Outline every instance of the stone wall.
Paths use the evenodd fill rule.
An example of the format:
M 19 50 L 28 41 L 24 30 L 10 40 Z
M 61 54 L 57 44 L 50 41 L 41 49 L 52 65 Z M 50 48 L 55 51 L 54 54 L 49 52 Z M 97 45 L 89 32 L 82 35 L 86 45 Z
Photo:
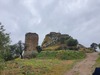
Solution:
M 32 53 L 36 52 L 36 48 L 38 45 L 38 41 L 39 39 L 38 34 L 34 33 L 26 33 L 25 38 L 25 46 L 24 57 L 30 57 Z

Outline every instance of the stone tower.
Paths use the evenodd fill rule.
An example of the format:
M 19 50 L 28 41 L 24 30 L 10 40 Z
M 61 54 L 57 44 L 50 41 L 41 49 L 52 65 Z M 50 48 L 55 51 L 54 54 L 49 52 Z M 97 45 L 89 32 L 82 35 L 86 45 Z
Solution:
M 31 58 L 29 57 L 33 54 L 32 53 L 36 52 L 36 46 L 38 46 L 38 38 L 39 40 L 38 34 L 34 33 L 27 33 L 25 36 L 25 48 L 24 55 L 22 55 L 26 58 Z

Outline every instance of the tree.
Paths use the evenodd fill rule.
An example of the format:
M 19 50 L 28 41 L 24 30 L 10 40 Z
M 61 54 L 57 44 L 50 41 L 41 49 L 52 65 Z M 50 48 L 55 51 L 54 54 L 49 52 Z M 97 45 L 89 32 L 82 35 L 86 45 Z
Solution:
M 23 57 L 22 53 L 24 48 L 23 45 L 22 41 L 20 41 L 18 42 L 19 48 L 19 53 L 21 57 L 22 59 Z
M 89 46 L 93 49 L 96 50 L 98 45 L 99 44 L 93 43 Z
M 9 46 L 10 42 L 10 38 L 8 33 L 5 32 L 4 26 L 0 23 L 0 58 L 5 60 L 6 61 L 12 59 L 12 57 Z
M 0 50 L 6 49 L 9 45 L 10 41 L 9 34 L 4 32 L 6 31 L 5 30 L 3 24 L 2 26 L 0 22 Z
M 19 57 L 19 55 L 22 59 L 23 58 L 22 51 L 23 53 L 24 47 L 24 43 L 23 45 L 22 41 L 17 41 L 19 42 L 15 44 L 10 46 L 10 48 L 14 57 Z

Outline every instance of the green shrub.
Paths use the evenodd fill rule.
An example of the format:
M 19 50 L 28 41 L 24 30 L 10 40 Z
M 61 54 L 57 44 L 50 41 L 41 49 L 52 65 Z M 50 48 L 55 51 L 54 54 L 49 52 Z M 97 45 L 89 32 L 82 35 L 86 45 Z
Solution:
M 5 61 L 12 60 L 13 58 L 11 53 L 10 50 L 6 49 L 8 50 L 4 50 L 0 51 L 0 58 Z
M 66 41 L 68 47 L 69 46 L 77 46 L 78 42 L 76 39 L 70 38 Z

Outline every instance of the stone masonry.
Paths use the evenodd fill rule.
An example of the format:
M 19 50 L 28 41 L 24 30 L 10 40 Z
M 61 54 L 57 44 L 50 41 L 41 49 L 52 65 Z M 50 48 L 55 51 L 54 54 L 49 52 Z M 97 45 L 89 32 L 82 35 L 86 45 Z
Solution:
M 23 54 L 24 58 L 31 58 L 29 57 L 33 54 L 32 53 L 36 52 L 36 48 L 38 45 L 38 38 L 39 40 L 38 34 L 34 33 L 26 33 L 25 38 L 25 47 L 24 56 Z

